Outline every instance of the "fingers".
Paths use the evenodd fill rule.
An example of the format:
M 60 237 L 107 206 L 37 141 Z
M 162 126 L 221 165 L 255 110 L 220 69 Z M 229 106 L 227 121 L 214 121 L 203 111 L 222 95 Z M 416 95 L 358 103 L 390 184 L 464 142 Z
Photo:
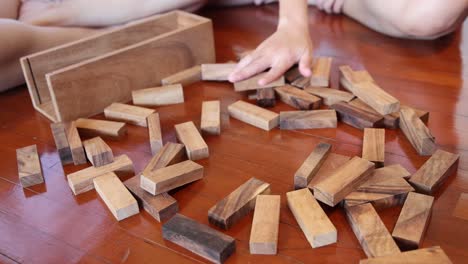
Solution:
M 263 78 L 259 80 L 258 84 L 262 86 L 266 85 L 276 80 L 282 76 L 292 65 L 292 62 L 291 64 L 287 63 L 288 64 L 282 64 L 277 66 L 273 66 L 263 77 Z
M 332 13 L 333 3 L 334 5 L 335 0 L 327 0 L 326 2 L 325 0 L 324 6 L 323 8 L 325 12 L 329 14 Z
M 336 0 L 333 6 L 333 12 L 336 14 L 340 14 L 342 11 L 344 3 L 344 0 Z
M 262 72 L 270 66 L 270 61 L 267 59 L 263 57 L 259 57 L 256 59 L 251 58 L 247 58 L 246 62 L 241 61 L 237 66 L 235 70 L 229 75 L 229 81 L 234 83 L 248 78 L 261 72 Z M 250 63 L 246 63 L 250 61 Z
M 299 70 L 304 77 L 309 77 L 312 73 L 311 69 L 312 65 L 312 56 L 308 52 L 302 56 L 299 62 Z

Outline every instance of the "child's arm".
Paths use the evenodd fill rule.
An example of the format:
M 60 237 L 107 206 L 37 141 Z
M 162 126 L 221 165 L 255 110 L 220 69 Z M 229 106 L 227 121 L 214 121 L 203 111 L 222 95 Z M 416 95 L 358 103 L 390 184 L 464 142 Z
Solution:
M 310 76 L 313 47 L 309 34 L 307 0 L 280 0 L 280 16 L 277 31 L 267 39 L 251 54 L 243 58 L 238 64 L 235 70 L 229 77 L 230 82 L 236 82 L 248 78 L 269 68 L 271 68 L 262 80 L 259 81 L 260 86 L 266 84 L 278 78 L 295 63 L 299 62 L 299 68 L 301 73 L 305 76 Z

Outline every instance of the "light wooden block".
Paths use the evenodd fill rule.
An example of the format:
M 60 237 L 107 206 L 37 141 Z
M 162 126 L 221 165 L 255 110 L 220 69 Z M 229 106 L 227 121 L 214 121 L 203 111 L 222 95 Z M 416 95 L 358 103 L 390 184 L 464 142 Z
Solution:
M 199 81 L 201 80 L 201 65 L 197 65 L 181 71 L 166 77 L 161 80 L 161 85 L 166 86 L 164 85 L 181 84 L 182 86 L 186 86 Z
M 382 168 L 376 169 L 373 174 L 378 175 L 384 177 L 397 177 L 404 178 L 406 181 L 411 175 L 411 173 L 406 169 L 399 164 L 392 164 L 394 165 L 389 165 Z
M 73 159 L 71 151 L 67 137 L 65 129 L 65 123 L 60 122 L 58 123 L 51 123 L 50 128 L 51 126 L 51 130 L 57 150 L 61 161 L 62 165 L 73 163 Z
M 78 128 L 80 135 L 95 136 L 99 136 L 117 139 L 123 137 L 127 133 L 127 129 L 126 124 L 122 122 L 108 121 L 104 120 L 90 119 L 81 118 L 75 121 L 76 127 Z
M 67 135 L 67 139 L 69 143 L 70 148 L 72 155 L 74 165 L 77 165 L 84 164 L 87 162 L 82 142 L 76 126 L 76 122 L 72 121 L 65 125 L 65 130 Z
M 236 63 L 219 63 L 215 64 L 202 64 L 201 67 L 201 77 L 203 81 L 228 81 L 229 76 L 234 70 L 237 65 Z
M 302 189 L 286 193 L 288 206 L 292 212 L 295 218 L 311 246 L 314 248 L 320 247 L 335 243 L 337 242 L 337 230 L 314 197 L 308 188 Z
M 221 132 L 221 118 L 220 101 L 205 101 L 202 103 L 201 126 L 201 131 L 207 134 L 215 135 L 219 135 Z
M 149 162 L 145 167 L 142 174 L 148 174 L 161 168 L 181 162 L 185 159 L 186 155 L 184 145 L 170 142 L 167 142 L 164 146 L 157 154 L 153 156 Z
M 275 88 L 276 93 L 278 94 L 281 101 L 297 109 L 302 110 L 307 110 L 318 109 L 321 104 L 321 99 L 318 97 L 290 85 L 286 85 Z
M 228 111 L 230 116 L 241 121 L 251 125 L 268 131 L 278 126 L 279 122 L 279 115 L 276 113 L 257 106 L 240 100 L 228 106 Z
M 259 86 L 258 81 L 264 77 L 266 73 L 261 73 L 257 75 L 248 79 L 238 82 L 234 83 L 234 90 L 237 92 L 245 91 L 250 90 L 255 90 L 259 89 L 276 87 L 285 85 L 285 81 L 284 76 L 282 76 L 276 80 L 273 81 L 268 84 L 264 85 L 260 85 Z
M 443 250 L 438 246 L 427 248 L 409 251 L 386 256 L 366 259 L 360 261 L 359 264 L 397 264 L 401 263 L 408 264 L 422 264 L 420 263 L 429 264 L 453 264 L 449 258 Z
M 24 147 L 16 150 L 16 154 L 18 170 L 19 180 L 24 189 L 25 188 L 45 182 L 42 173 L 42 169 L 39 156 L 37 150 L 37 145 L 32 145 L 30 146 Z
M 321 97 L 324 105 L 330 106 L 336 103 L 341 102 L 348 102 L 352 101 L 355 97 L 353 94 L 343 91 L 335 89 L 319 87 L 307 87 L 303 89 L 306 92 L 316 96 Z
M 364 128 L 363 144 L 362 153 L 362 158 L 370 161 L 375 163 L 376 167 L 383 167 L 385 159 L 385 129 Z
M 267 108 L 272 107 L 276 105 L 276 100 L 274 88 L 266 88 L 262 89 L 258 89 L 256 92 L 256 104 L 261 107 Z
M 291 83 L 292 86 L 302 89 L 306 89 L 304 88 L 310 87 L 310 77 L 305 77 L 301 75 L 301 76 L 292 82 Z
M 403 132 L 412 145 L 418 153 L 420 155 L 432 155 L 436 149 L 435 138 L 427 127 L 422 121 L 416 114 L 414 110 L 410 108 L 402 108 L 400 111 L 400 127 Z
M 109 172 L 93 179 L 94 187 L 101 198 L 105 203 L 111 212 L 118 221 L 122 220 L 139 213 L 139 210 L 137 202 L 117 176 L 114 172 Z
M 236 189 L 209 209 L 208 214 L 208 219 L 210 223 L 221 228 L 226 230 L 254 209 L 256 201 L 256 197 L 261 194 L 270 194 L 270 184 L 262 181 L 255 178 L 251 178 Z
M 310 85 L 314 87 L 329 87 L 330 74 L 332 62 L 332 58 L 330 57 L 319 57 L 314 60 L 314 61 L 312 69 L 312 74 L 310 78 Z
M 137 90 L 132 91 L 132 96 L 133 104 L 137 105 L 148 106 L 162 106 L 183 103 L 184 101 L 184 97 L 183 88 L 181 84 L 174 84 L 158 87 L 149 88 Z
M 175 125 L 175 129 L 176 135 L 179 141 L 184 144 L 186 149 L 187 155 L 190 160 L 198 160 L 210 157 L 209 156 L 209 150 L 207 145 L 200 133 L 191 120 L 190 122 L 180 123 L 182 124 Z
M 90 139 L 83 142 L 86 154 L 88 159 L 94 167 L 100 167 L 113 162 L 114 160 L 114 156 L 111 148 L 99 137 L 94 138 Z
M 318 171 L 323 163 L 331 152 L 331 144 L 320 142 L 309 155 L 300 167 L 296 172 L 294 176 L 294 188 L 299 189 L 306 188 L 309 183 Z
M 318 183 L 324 179 L 327 178 L 347 162 L 350 160 L 350 157 L 334 153 L 330 153 L 325 160 L 320 168 L 316 174 L 311 180 L 308 185 L 308 187 L 313 193 L 313 189 L 317 183 Z
M 280 195 L 257 195 L 256 202 L 249 242 L 250 253 L 253 254 L 272 255 L 276 255 L 277 251 L 278 236 L 279 230 L 280 204 Z
M 309 111 L 284 111 L 280 112 L 279 117 L 280 129 L 283 130 L 306 129 L 337 128 L 337 115 L 335 110 L 311 110 Z
M 105 165 L 100 167 L 89 167 L 73 173 L 67 175 L 68 183 L 74 195 L 77 195 L 88 191 L 94 189 L 93 179 L 109 172 L 113 172 L 119 175 L 126 175 L 134 173 L 133 162 L 129 159 L 127 155 L 122 155 L 115 158 L 114 162 Z
M 138 126 L 147 127 L 147 123 L 146 118 L 150 115 L 155 112 L 153 109 L 119 103 L 114 103 L 104 109 L 104 114 L 107 119 L 112 120 L 121 121 Z
M 150 145 L 152 155 L 154 155 L 159 152 L 159 151 L 163 146 L 163 140 L 160 122 L 159 113 L 151 113 L 147 118 L 148 130 Z
M 349 125 L 359 129 L 384 127 L 384 119 L 382 115 L 367 111 L 363 109 L 358 108 L 350 104 L 342 102 L 339 102 L 329 107 L 336 110 L 339 120 Z

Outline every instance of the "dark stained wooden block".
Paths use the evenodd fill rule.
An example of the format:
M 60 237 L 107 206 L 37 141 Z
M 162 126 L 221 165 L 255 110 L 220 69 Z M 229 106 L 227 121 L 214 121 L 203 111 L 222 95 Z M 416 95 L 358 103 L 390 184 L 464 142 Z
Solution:
M 256 92 L 257 105 L 263 107 L 267 108 L 268 107 L 272 107 L 276 105 L 276 101 L 275 92 L 273 88 L 267 88 L 263 89 L 258 89 Z
M 310 110 L 319 108 L 321 104 L 321 98 L 314 95 L 308 93 L 300 89 L 290 85 L 286 85 L 275 88 L 276 93 L 278 94 L 281 101 L 297 109 L 302 110 Z
M 73 163 L 73 159 L 71 149 L 69 145 L 69 144 L 66 133 L 66 128 L 65 123 L 53 123 L 50 125 L 52 133 L 58 153 L 61 161 L 62 165 L 70 164 Z
M 360 109 L 349 104 L 343 102 L 339 102 L 339 103 L 332 105 L 331 108 L 336 110 L 338 116 L 341 121 L 358 129 L 371 128 L 376 127 L 374 128 L 384 127 L 384 121 L 383 116 L 370 112 Z

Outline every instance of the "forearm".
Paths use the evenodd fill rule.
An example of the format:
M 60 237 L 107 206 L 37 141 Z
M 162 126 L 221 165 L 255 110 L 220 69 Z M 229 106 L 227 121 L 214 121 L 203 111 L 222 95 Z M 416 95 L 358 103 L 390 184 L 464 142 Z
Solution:
M 278 28 L 285 27 L 289 27 L 292 29 L 297 29 L 306 31 L 308 37 L 308 5 L 307 0 L 279 0 L 279 17 Z

